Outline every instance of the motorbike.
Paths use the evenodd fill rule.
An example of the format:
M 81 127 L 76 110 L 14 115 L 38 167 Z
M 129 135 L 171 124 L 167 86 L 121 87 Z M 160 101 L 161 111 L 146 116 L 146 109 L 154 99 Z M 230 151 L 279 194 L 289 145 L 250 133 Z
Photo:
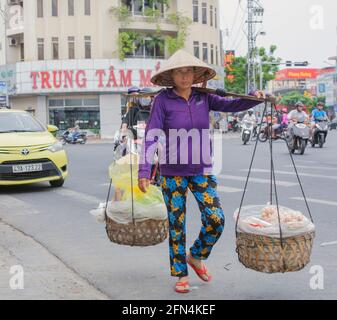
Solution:
M 323 148 L 324 144 L 325 144 L 327 135 L 328 133 L 328 123 L 326 119 L 317 119 L 317 120 L 314 131 L 312 140 L 311 144 L 314 148 L 316 144 L 319 145 L 320 148 Z
M 258 135 L 258 140 L 261 142 L 267 142 L 269 139 L 270 141 L 271 131 L 273 129 L 271 129 L 269 124 L 265 123 L 263 123 L 260 132 L 256 135 Z M 275 136 L 271 138 L 274 141 L 281 139 L 284 140 L 287 130 L 287 126 L 283 126 L 276 130 L 276 132 Z
M 63 145 L 67 144 L 86 144 L 87 140 L 87 132 L 81 131 L 76 133 L 72 133 L 68 130 L 62 134 L 61 141 Z M 72 136 L 75 135 L 74 137 Z
M 241 138 L 244 145 L 245 145 L 250 141 L 254 134 L 254 123 L 250 121 L 244 120 L 242 123 L 242 125 Z
M 287 138 L 289 149 L 293 155 L 297 149 L 298 150 L 300 155 L 304 155 L 310 136 L 310 130 L 308 126 L 305 123 L 301 122 L 296 122 L 292 127 Z

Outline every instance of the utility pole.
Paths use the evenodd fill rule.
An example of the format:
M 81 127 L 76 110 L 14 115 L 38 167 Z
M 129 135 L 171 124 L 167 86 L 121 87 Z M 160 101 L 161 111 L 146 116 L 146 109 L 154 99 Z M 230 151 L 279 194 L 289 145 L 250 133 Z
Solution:
M 264 9 L 258 0 L 247 0 L 248 17 L 247 24 L 248 51 L 247 62 L 247 91 L 251 91 L 256 89 L 255 87 L 256 83 L 255 72 L 255 57 L 256 43 L 256 39 L 259 34 L 259 31 L 257 31 L 256 25 L 262 23 L 263 13 L 264 15 Z
M 7 25 L 9 13 L 8 12 L 7 2 L 5 0 L 4 3 L 4 8 L 1 8 L 1 0 L 0 3 L 0 17 L 2 18 L 4 27 L 4 40 L 5 64 L 5 84 L 6 104 L 5 106 L 9 108 L 9 81 L 8 76 L 9 78 L 8 65 L 8 56 L 7 49 L 8 51 L 7 44 Z

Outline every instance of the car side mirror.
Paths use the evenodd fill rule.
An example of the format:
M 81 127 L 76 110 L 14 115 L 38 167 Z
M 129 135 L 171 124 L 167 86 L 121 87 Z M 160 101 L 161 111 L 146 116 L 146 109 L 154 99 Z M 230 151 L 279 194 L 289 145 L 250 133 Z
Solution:
M 53 125 L 49 125 L 48 124 L 47 129 L 50 133 L 55 133 L 60 130 L 59 129 L 59 128 Z

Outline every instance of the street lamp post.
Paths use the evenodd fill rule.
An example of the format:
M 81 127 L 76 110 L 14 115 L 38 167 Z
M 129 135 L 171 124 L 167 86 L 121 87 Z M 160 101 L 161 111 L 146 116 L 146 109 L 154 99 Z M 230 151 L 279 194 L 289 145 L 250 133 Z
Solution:
M 4 2 L 4 6 L 3 10 L 0 6 L 0 15 L 3 21 L 4 29 L 4 42 L 5 62 L 4 60 L 5 66 L 5 85 L 6 103 L 6 107 L 9 107 L 9 83 L 8 74 L 9 74 L 8 70 L 8 66 L 7 39 L 7 28 L 8 16 L 8 12 L 6 4 L 6 2 Z
M 337 56 L 333 56 L 335 57 L 331 57 L 327 60 L 330 60 L 335 61 L 335 68 L 336 68 L 333 82 L 334 90 L 334 107 L 337 103 L 337 90 L 336 86 L 337 84 L 335 80 L 335 79 L 337 76 Z

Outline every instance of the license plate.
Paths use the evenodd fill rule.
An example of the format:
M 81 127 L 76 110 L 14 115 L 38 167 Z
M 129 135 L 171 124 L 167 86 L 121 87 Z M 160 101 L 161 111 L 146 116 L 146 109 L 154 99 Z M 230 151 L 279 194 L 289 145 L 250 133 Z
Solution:
M 43 168 L 42 163 L 38 163 L 36 164 L 32 164 L 20 165 L 16 165 L 12 166 L 13 173 L 19 173 L 34 172 L 43 171 Z

